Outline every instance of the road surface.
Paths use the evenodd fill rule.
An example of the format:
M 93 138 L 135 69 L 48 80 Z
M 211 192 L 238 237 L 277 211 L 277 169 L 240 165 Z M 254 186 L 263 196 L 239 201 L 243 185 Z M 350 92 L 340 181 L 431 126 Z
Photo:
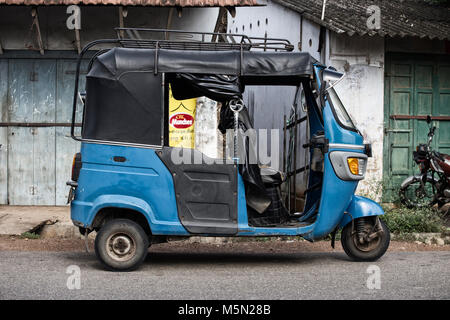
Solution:
M 363 263 L 349 261 L 344 252 L 301 252 L 289 253 L 267 252 L 220 252 L 215 253 L 199 252 L 155 252 L 150 254 L 141 268 L 135 272 L 121 273 L 105 271 L 97 260 L 94 253 L 76 252 L 44 252 L 0 251 L 0 299 L 450 299 L 450 251 L 398 252 L 389 252 L 377 262 Z

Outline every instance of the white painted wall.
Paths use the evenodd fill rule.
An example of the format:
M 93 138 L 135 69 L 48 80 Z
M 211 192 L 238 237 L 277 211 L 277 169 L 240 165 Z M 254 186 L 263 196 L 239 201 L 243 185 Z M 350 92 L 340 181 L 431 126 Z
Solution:
M 302 50 L 309 53 L 316 59 L 347 73 L 347 78 L 336 88 L 349 112 L 354 119 L 364 136 L 365 140 L 373 144 L 373 158 L 369 160 L 367 179 L 360 183 L 359 192 L 367 193 L 378 185 L 382 177 L 383 153 L 383 105 L 384 83 L 384 39 L 379 37 L 374 38 L 342 35 L 327 31 L 323 55 L 318 51 L 320 30 L 320 26 L 313 22 L 302 18 L 300 14 L 275 3 L 268 1 L 267 6 L 255 8 L 237 8 L 236 18 L 229 17 L 229 23 L 228 32 L 243 33 L 254 36 L 263 36 L 287 38 L 294 46 L 296 51 Z M 283 114 L 288 114 L 294 95 L 293 88 L 266 88 L 250 89 L 246 95 L 247 103 L 252 103 L 255 116 L 255 128 L 282 128 Z M 304 152 L 300 154 L 298 166 L 304 163 Z M 305 132 L 306 128 L 302 125 L 299 129 L 301 133 Z M 282 147 L 282 132 L 279 139 Z M 304 133 L 302 137 L 306 139 Z
M 366 177 L 358 186 L 358 192 L 372 196 L 381 195 L 378 191 L 381 184 L 383 169 L 383 155 L 384 87 L 384 39 L 380 37 L 366 37 L 341 35 L 331 32 L 328 62 L 338 70 L 346 73 L 345 79 L 335 87 L 342 101 L 364 137 L 365 142 L 372 143 L 373 157 L 369 159 Z
M 249 36 L 262 37 L 263 38 L 266 32 L 268 37 L 277 38 L 282 38 L 287 39 L 295 46 L 295 50 L 298 51 L 298 44 L 300 37 L 300 15 L 293 11 L 275 3 L 269 1 L 266 6 L 254 7 L 242 7 L 236 8 L 236 17 L 234 18 L 228 15 L 228 32 L 233 33 L 245 34 Z

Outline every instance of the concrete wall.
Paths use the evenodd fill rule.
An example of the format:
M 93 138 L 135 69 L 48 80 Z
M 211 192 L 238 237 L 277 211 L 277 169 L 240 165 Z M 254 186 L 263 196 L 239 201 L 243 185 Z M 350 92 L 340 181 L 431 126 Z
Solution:
M 32 21 L 30 6 L 0 6 L 0 40 L 3 48 L 7 50 L 25 50 L 27 44 L 31 43 L 37 48 L 35 33 L 29 33 Z M 66 12 L 67 6 L 40 6 L 38 10 L 39 23 L 45 50 L 75 50 L 75 34 L 73 30 L 67 30 L 66 21 L 69 16 Z M 81 47 L 89 42 L 101 38 L 116 38 L 113 28 L 119 26 L 119 18 L 118 7 L 108 6 L 81 6 Z M 179 29 L 195 31 L 213 31 L 218 13 L 218 8 L 185 8 L 180 18 L 175 10 L 173 10 L 171 29 Z M 149 7 L 127 7 L 128 14 L 124 21 L 125 27 L 167 28 L 169 8 Z
M 348 111 L 364 136 L 365 141 L 372 143 L 373 151 L 373 158 L 369 159 L 367 171 L 367 178 L 359 184 L 358 192 L 379 199 L 381 198 L 381 184 L 383 177 L 383 151 L 384 129 L 384 71 L 386 54 L 390 52 L 425 53 L 435 54 L 446 53 L 445 41 L 410 38 L 382 38 L 378 36 L 349 36 L 330 32 L 330 39 L 327 63 L 346 73 L 346 77 L 341 83 L 337 85 L 336 89 Z
M 347 76 L 335 88 L 350 115 L 368 143 L 372 143 L 373 157 L 369 159 L 366 179 L 359 184 L 358 192 L 375 196 L 381 184 L 383 168 L 383 157 L 384 85 L 384 39 L 380 37 L 338 35 L 331 31 L 328 55 L 328 63 L 340 71 L 345 72 Z
M 385 44 L 386 48 L 386 52 L 402 52 L 430 54 L 450 54 L 450 47 L 446 46 L 445 41 L 424 39 L 407 37 L 403 38 L 386 38 Z

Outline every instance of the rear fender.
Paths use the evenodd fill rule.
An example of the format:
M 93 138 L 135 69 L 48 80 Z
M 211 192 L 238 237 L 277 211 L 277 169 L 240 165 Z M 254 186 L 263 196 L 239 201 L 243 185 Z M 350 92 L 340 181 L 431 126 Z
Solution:
M 340 220 L 339 229 L 344 227 L 353 220 L 358 218 L 365 217 L 384 215 L 384 211 L 379 204 L 372 200 L 361 196 L 354 195 L 351 202 L 346 211 L 341 221 Z
M 97 214 L 101 209 L 111 207 L 116 208 L 120 208 L 133 210 L 139 212 L 144 216 L 151 227 L 155 221 L 155 219 L 153 211 L 149 204 L 141 199 L 129 196 L 117 195 L 102 195 L 95 200 L 91 209 L 89 213 L 88 223 L 88 227 L 92 226 L 94 219 Z

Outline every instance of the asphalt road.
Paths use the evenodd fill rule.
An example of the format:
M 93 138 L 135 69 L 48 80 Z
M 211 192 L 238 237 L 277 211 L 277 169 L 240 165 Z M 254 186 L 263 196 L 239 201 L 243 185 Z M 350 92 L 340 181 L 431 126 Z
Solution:
M 148 256 L 146 261 L 138 271 L 127 273 L 120 273 L 104 271 L 93 253 L 67 252 L 14 252 L 2 251 L 0 255 L 0 299 L 450 299 L 450 252 L 389 252 L 376 263 L 361 263 L 349 261 L 343 252 L 307 252 L 291 254 L 281 253 L 188 253 L 157 252 Z M 366 280 L 372 275 L 366 272 L 371 264 L 379 267 L 380 283 L 372 276 L 370 283 L 374 285 L 380 284 L 380 288 L 368 289 Z M 73 276 L 69 281 L 73 289 L 67 287 L 68 277 L 76 275 L 71 268 L 67 274 L 67 268 L 72 265 L 78 265 L 80 272 L 80 289 L 76 289 L 77 283 Z

